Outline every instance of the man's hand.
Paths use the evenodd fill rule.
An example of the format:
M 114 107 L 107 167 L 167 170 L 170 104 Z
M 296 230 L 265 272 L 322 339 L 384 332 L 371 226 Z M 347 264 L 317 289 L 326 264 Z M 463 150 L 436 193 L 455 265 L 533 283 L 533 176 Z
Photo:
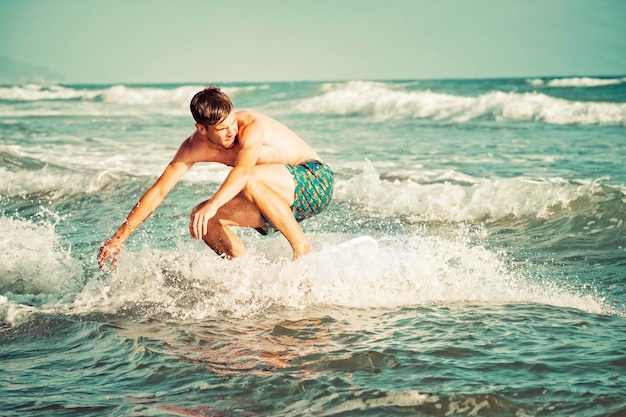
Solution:
M 211 204 L 209 200 L 199 203 L 193 210 L 192 209 L 189 228 L 192 237 L 198 240 L 203 238 L 208 232 L 208 223 L 211 218 L 214 217 L 217 211 Z
M 119 253 L 121 252 L 123 246 L 123 242 L 117 238 L 111 238 L 101 245 L 98 256 L 98 265 L 100 269 L 104 272 L 106 272 L 106 264 L 110 259 L 110 265 L 109 269 L 112 270 L 114 266 L 117 262 Z

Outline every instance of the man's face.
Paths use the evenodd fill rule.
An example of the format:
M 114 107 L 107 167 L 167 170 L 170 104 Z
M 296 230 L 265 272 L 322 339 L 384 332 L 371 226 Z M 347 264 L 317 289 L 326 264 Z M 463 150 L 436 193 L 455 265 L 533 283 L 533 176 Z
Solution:
M 224 120 L 215 125 L 203 126 L 204 133 L 199 127 L 200 133 L 205 134 L 208 140 L 212 143 L 220 146 L 226 149 L 230 149 L 234 146 L 237 139 L 238 127 L 236 112 L 232 111 Z

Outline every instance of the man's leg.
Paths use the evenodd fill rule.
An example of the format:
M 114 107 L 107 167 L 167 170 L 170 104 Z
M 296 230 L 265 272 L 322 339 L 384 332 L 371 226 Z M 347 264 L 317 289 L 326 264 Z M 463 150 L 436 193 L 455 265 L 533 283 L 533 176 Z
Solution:
M 217 213 L 209 222 L 209 232 L 202 238 L 216 253 L 230 257 L 239 257 L 245 255 L 245 248 L 240 240 L 228 226 L 236 226 L 257 228 L 266 226 L 261 213 L 283 234 L 293 249 L 294 259 L 312 251 L 313 249 L 300 226 L 295 219 L 291 207 L 293 203 L 295 186 L 293 178 L 289 172 L 283 165 L 268 164 L 255 166 L 251 178 L 241 194 L 219 209 Z
M 265 225 L 264 220 L 257 207 L 249 200 L 241 194 L 220 208 L 214 217 L 209 221 L 208 232 L 203 237 L 204 242 L 215 252 L 221 256 L 225 256 L 229 258 L 235 258 L 244 256 L 246 252 L 246 248 L 236 234 L 230 227 L 232 226 L 257 228 Z
M 283 235 L 291 245 L 294 259 L 313 251 L 312 247 L 299 224 L 294 217 L 291 207 L 294 201 L 295 185 L 293 177 L 284 165 L 269 164 L 256 166 L 251 179 L 245 189 L 247 197 L 257 206 L 259 210 Z

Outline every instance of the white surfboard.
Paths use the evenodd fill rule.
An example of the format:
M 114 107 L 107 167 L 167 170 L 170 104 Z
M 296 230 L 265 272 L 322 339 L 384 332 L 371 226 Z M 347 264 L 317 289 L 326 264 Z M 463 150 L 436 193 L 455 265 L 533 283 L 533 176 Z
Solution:
M 362 252 L 374 250 L 378 248 L 378 245 L 376 240 L 370 236 L 364 235 L 365 236 L 360 236 L 341 243 L 329 246 L 322 249 L 317 253 L 322 256 L 337 256 L 337 254 L 345 253 Z
M 348 255 L 352 254 L 356 255 L 361 253 L 370 252 L 378 248 L 378 242 L 371 236 L 364 235 L 336 244 L 332 244 L 298 258 L 298 261 L 307 263 L 310 261 L 322 261 L 325 265 L 328 261 L 341 259 L 341 255 Z
M 377 256 L 378 244 L 376 240 L 370 236 L 361 236 L 336 244 L 331 244 L 327 246 L 299 258 L 289 266 L 296 268 L 303 268 L 299 273 L 304 272 L 317 285 L 324 285 L 333 286 L 336 279 L 349 279 L 354 276 L 355 271 L 363 271 L 371 261 L 373 257 Z

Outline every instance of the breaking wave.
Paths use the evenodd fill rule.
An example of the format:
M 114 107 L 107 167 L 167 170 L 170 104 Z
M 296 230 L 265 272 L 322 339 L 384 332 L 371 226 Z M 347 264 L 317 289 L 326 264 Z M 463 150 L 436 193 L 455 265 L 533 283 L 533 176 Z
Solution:
M 538 79 L 540 78 L 527 80 L 530 85 L 535 86 L 562 87 L 600 87 L 623 84 L 626 83 L 626 77 L 622 78 L 602 78 L 580 77 L 575 77 L 571 78 L 563 78 L 548 80 Z
M 553 97 L 537 92 L 522 93 L 495 91 L 474 97 L 428 91 L 407 91 L 393 88 L 385 83 L 354 81 L 346 83 L 327 84 L 320 95 L 300 100 L 294 104 L 294 111 L 305 114 L 323 114 L 345 116 L 362 116 L 371 117 L 377 120 L 402 119 L 428 119 L 440 121 L 463 122 L 482 119 L 493 120 L 530 121 L 564 125 L 570 124 L 591 125 L 595 124 L 608 125 L 626 125 L 626 104 L 620 103 L 588 102 L 572 101 Z

